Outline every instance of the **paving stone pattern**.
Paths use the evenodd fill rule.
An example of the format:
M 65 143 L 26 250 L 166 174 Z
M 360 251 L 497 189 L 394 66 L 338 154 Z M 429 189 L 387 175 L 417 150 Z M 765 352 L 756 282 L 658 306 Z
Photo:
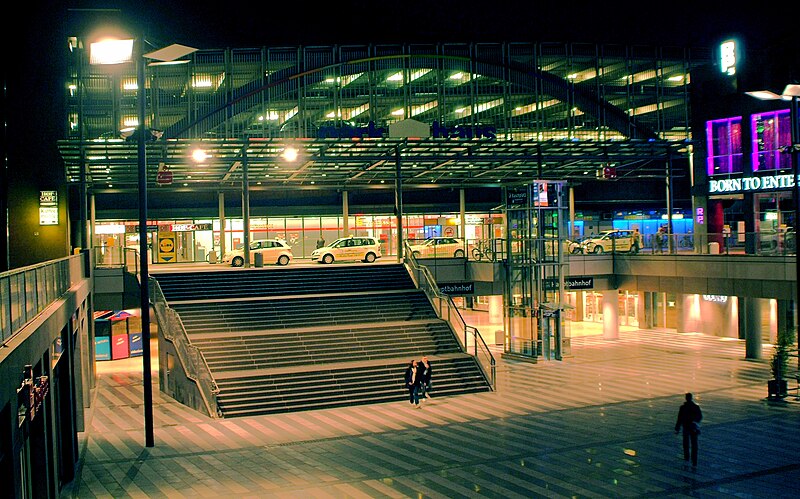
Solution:
M 155 448 L 144 448 L 141 375 L 135 368 L 114 370 L 111 364 L 102 368 L 86 433 L 80 434 L 81 456 L 80 478 L 64 491 L 63 497 L 164 498 L 199 497 L 409 498 L 652 497 L 797 497 L 800 483 L 800 403 L 767 403 L 768 361 L 745 361 L 743 341 L 669 331 L 622 331 L 618 340 L 605 340 L 600 336 L 573 338 L 572 356 L 564 361 L 534 364 L 498 358 L 498 383 L 496 392 L 437 398 L 434 385 L 433 398 L 418 411 L 405 402 L 229 419 L 210 419 L 160 394 L 154 374 Z M 682 461 L 681 438 L 673 433 L 677 412 L 685 392 L 692 391 L 704 412 L 698 467 L 693 469 Z

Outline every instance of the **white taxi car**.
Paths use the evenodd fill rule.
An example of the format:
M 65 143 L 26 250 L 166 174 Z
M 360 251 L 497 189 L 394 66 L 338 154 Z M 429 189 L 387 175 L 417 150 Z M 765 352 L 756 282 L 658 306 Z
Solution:
M 426 240 L 419 244 L 409 244 L 410 250 L 415 258 L 430 258 L 453 257 L 459 258 L 465 256 L 465 245 L 463 240 L 455 237 L 433 237 Z
M 311 259 L 320 263 L 330 264 L 336 261 L 362 261 L 368 263 L 374 262 L 377 258 L 381 258 L 381 250 L 379 241 L 372 237 L 348 236 L 350 237 L 340 238 L 328 245 L 314 250 L 311 255 Z
M 634 240 L 634 231 L 625 229 L 615 229 L 604 231 L 595 236 L 590 236 L 581 241 L 582 254 L 601 254 L 605 252 L 629 252 L 634 250 L 633 242 Z
M 292 249 L 285 241 L 276 239 L 268 239 L 250 242 L 250 250 L 251 260 L 255 258 L 255 254 L 259 253 L 263 255 L 263 262 L 266 264 L 288 265 L 293 258 Z M 223 258 L 223 263 L 229 263 L 234 267 L 241 267 L 244 263 L 243 247 L 226 253 Z

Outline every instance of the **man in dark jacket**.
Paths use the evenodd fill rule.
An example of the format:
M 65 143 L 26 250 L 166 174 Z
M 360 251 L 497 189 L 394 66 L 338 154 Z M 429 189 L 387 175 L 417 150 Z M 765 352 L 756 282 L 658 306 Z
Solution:
M 691 457 L 693 466 L 697 466 L 698 450 L 698 446 L 699 424 L 702 419 L 702 413 L 700 407 L 694 402 L 692 393 L 685 393 L 685 403 L 680 407 L 675 428 L 676 435 L 682 428 L 683 432 L 683 442 L 684 460 L 688 461 L 690 457 L 690 442 L 691 444 Z
M 409 402 L 416 408 L 421 408 L 419 401 L 419 389 L 421 382 L 419 373 L 422 371 L 418 369 L 418 363 L 416 360 L 412 360 L 406 369 L 404 377 L 405 385 L 409 392 Z
M 421 361 L 418 365 L 418 374 L 420 374 L 420 400 L 426 400 L 431 398 L 429 393 L 431 388 L 431 380 L 432 370 L 431 365 L 427 357 L 423 356 Z

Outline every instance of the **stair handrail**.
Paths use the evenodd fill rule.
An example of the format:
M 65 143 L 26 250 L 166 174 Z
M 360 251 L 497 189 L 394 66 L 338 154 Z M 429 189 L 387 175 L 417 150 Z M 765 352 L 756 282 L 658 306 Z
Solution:
M 222 414 L 218 404 L 218 395 L 220 391 L 203 354 L 200 349 L 191 343 L 179 314 L 169 306 L 157 280 L 150 276 L 151 298 L 159 328 L 159 333 L 163 335 L 165 339 L 174 345 L 179 360 L 184 369 L 187 378 L 195 383 L 210 417 L 215 418 Z
M 459 334 L 455 335 L 459 342 L 460 346 L 465 353 L 470 354 L 469 348 L 470 344 L 469 339 L 472 338 L 473 351 L 471 355 L 476 359 L 481 370 L 494 391 L 496 384 L 496 361 L 478 329 L 466 323 L 449 295 L 441 293 L 433 276 L 427 266 L 419 264 L 409 247 L 408 242 L 405 242 L 404 261 L 408 268 L 416 287 L 423 290 L 434 308 L 439 318 L 445 320 L 456 332 L 463 331 L 463 341 Z

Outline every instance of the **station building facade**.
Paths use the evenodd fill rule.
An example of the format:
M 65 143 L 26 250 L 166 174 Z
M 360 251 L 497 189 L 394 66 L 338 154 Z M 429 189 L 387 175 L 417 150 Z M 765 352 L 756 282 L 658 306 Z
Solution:
M 396 235 L 395 150 L 400 147 L 406 237 L 425 238 L 455 229 L 459 237 L 477 240 L 502 236 L 487 228 L 503 201 L 503 188 L 539 178 L 569 179 L 574 187 L 573 233 L 592 233 L 621 224 L 655 232 L 657 225 L 643 222 L 689 211 L 688 182 L 691 72 L 710 61 L 708 50 L 553 43 L 467 43 L 461 44 L 343 46 L 200 50 L 170 64 L 148 60 L 145 73 L 146 127 L 161 137 L 148 146 L 149 204 L 153 230 L 179 230 L 182 261 L 197 261 L 243 242 L 246 217 L 254 239 L 277 235 L 299 243 L 300 256 L 310 252 L 309 242 L 362 230 L 384 241 L 390 255 Z M 60 146 L 71 191 L 70 220 L 72 246 L 136 246 L 136 158 L 124 141 L 138 123 L 136 66 L 133 62 L 111 66 L 91 64 L 91 39 L 71 38 L 67 134 Z M 391 138 L 390 128 L 407 120 L 423 123 L 430 132 L 415 148 Z M 276 154 L 286 147 L 300 147 L 301 158 L 290 165 Z M 190 143 L 205 148 L 205 163 L 189 162 Z M 623 145 L 637 142 L 665 145 L 655 153 L 643 148 L 621 151 Z M 243 189 L 241 150 L 249 148 L 247 188 Z M 667 199 L 668 175 L 676 198 Z M 220 231 L 221 218 L 229 225 Z

